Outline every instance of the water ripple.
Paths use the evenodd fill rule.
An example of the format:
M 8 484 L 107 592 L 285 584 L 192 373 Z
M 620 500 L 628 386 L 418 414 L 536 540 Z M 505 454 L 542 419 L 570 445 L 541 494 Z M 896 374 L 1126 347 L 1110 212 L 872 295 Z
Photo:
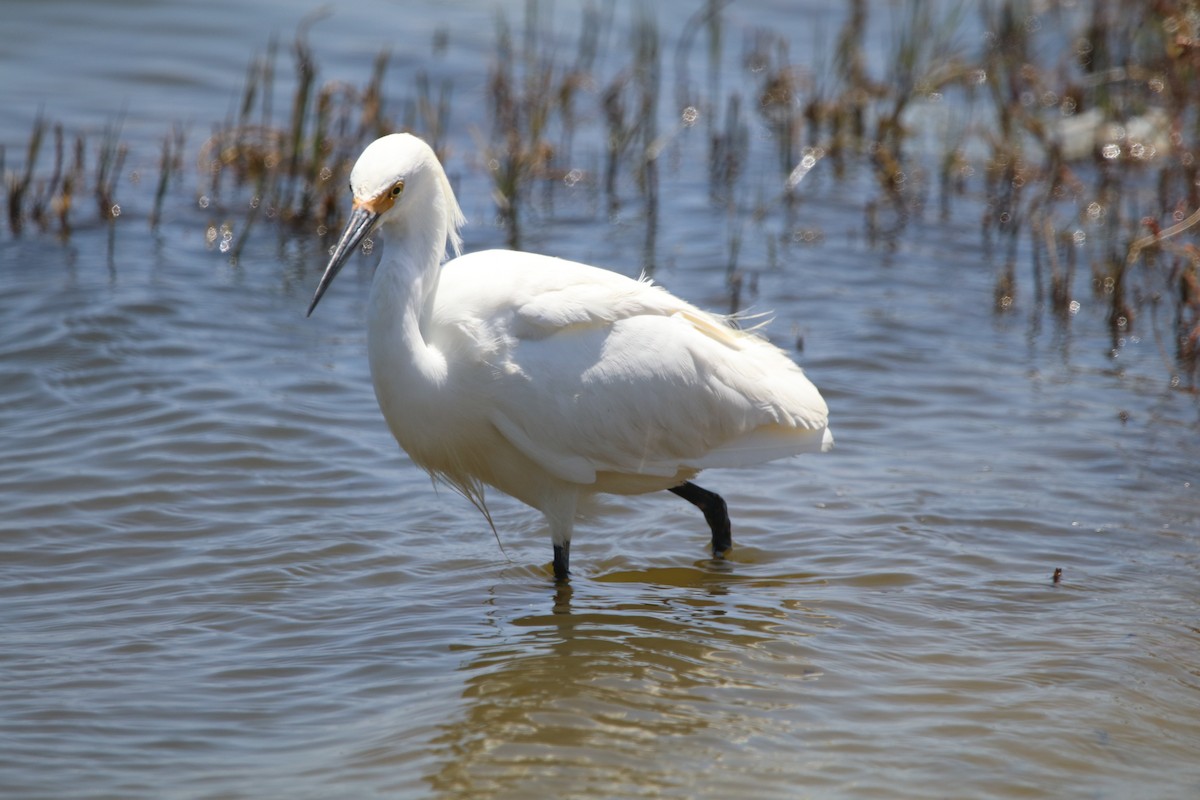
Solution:
M 431 483 L 395 446 L 376 408 L 365 363 L 362 306 L 370 265 L 359 265 L 311 321 L 302 316 L 320 248 L 252 241 L 236 269 L 203 248 L 189 222 L 152 233 L 121 227 L 111 256 L 105 227 L 76 231 L 70 249 L 33 237 L 0 243 L 0 437 L 0 677 L 0 784 L 13 797 L 828 797 L 1190 796 L 1196 794 L 1200 636 L 1196 629 L 1200 464 L 1194 402 L 1115 369 L 1104 354 L 1065 355 L 990 317 L 987 271 L 964 267 L 962 240 L 903 243 L 890 261 L 838 231 L 862 199 L 818 182 L 802 210 L 829 232 L 821 246 L 780 252 L 778 269 L 762 270 L 758 300 L 778 313 L 770 332 L 785 342 L 790 324 L 805 333 L 804 365 L 830 399 L 839 446 L 832 454 L 746 471 L 711 470 L 703 482 L 725 495 L 733 514 L 735 547 L 727 561 L 710 559 L 706 527 L 689 505 L 667 494 L 601 501 L 576 532 L 572 586 L 553 587 L 546 527 L 538 515 L 501 496 L 488 500 L 500 541 L 470 504 Z M 694 299 L 724 300 L 726 268 L 702 185 L 695 195 L 663 198 L 664 283 Z M 578 257 L 629 248 L 605 221 L 547 219 L 548 236 Z M 488 188 L 465 177 L 464 198 L 486 212 Z M 502 233 L 479 224 L 481 241 Z

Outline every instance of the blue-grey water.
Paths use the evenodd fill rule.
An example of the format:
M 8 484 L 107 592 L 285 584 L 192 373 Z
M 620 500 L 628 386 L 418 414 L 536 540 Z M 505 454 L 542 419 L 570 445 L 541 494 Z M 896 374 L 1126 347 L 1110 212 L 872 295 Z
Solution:
M 73 234 L 0 235 L 0 796 L 13 798 L 646 797 L 998 797 L 1175 798 L 1200 796 L 1200 421 L 1195 396 L 1169 386 L 1173 369 L 1151 327 L 1137 328 L 1114 357 L 1106 334 L 1106 309 L 1080 279 L 1077 314 L 1061 323 L 1037 309 L 1028 291 L 1008 315 L 992 312 L 996 269 L 981 245 L 979 194 L 958 199 L 945 220 L 928 210 L 885 247 L 864 236 L 864 200 L 878 192 L 868 174 L 837 180 L 821 161 L 804 181 L 790 218 L 773 193 L 780 180 L 767 131 L 748 113 L 753 163 L 738 219 L 710 201 L 702 129 L 679 130 L 664 150 L 655 279 L 689 300 L 722 311 L 734 231 L 747 306 L 774 314 L 764 331 L 795 354 L 830 402 L 836 451 L 703 478 L 730 503 L 736 546 L 729 563 L 708 562 L 704 520 L 671 494 L 605 499 L 576 533 L 570 590 L 554 588 L 541 516 L 501 496 L 489 500 L 501 543 L 467 501 L 434 486 L 395 446 L 376 408 L 366 364 L 363 310 L 372 263 L 352 262 L 311 320 L 303 317 L 329 244 L 310 232 L 258 223 L 235 264 L 207 234 L 244 213 L 200 204 L 195 153 L 239 96 L 248 62 L 277 34 L 285 49 L 307 9 L 279 0 L 199 3 L 30 0 L 0 5 L 0 138 L 12 173 L 38 112 L 93 141 L 118 118 L 129 152 L 116 193 L 123 212 L 111 226 L 80 202 Z M 417 71 L 455 82 L 447 164 L 468 217 L 467 249 L 504 245 L 479 144 L 497 5 L 477 0 L 420 5 L 372 0 L 337 6 L 309 32 L 322 79 L 364 84 L 377 51 L 392 48 L 385 98 L 398 109 L 413 98 Z M 524 247 L 637 274 L 643 266 L 643 220 L 634 181 L 625 175 L 621 209 L 610 216 L 593 180 L 561 187 L 523 220 Z M 838 25 L 840 7 L 749 1 L 726 7 L 724 89 L 751 82 L 739 57 L 752 29 L 769 28 L 789 38 L 797 62 Z M 177 122 L 186 130 L 185 163 L 156 230 L 148 225 L 161 138 Z M 579 18 L 573 4 L 543 4 L 569 47 Z M 676 1 L 658 8 L 664 38 L 701 4 Z M 674 75 L 666 48 L 662 114 L 671 119 Z M 580 136 L 580 170 L 590 175 L 601 156 Z M 518 30 L 524 3 L 503 5 Z M 608 59 L 623 59 L 619 29 Z

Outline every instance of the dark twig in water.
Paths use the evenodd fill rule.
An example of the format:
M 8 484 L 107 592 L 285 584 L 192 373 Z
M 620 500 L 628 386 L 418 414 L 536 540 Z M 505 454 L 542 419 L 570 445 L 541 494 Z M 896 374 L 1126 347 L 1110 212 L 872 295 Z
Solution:
M 111 222 L 121 215 L 121 209 L 116 200 L 116 186 L 121 174 L 129 148 L 120 140 L 121 120 L 105 126 L 101 139 L 98 153 L 95 183 L 95 194 L 101 218 Z
M 25 196 L 32 182 L 34 171 L 47 125 L 43 116 L 40 112 L 35 119 L 27 150 L 24 171 L 20 178 L 10 178 L 7 193 L 9 224 L 12 235 L 19 235 L 23 228 Z

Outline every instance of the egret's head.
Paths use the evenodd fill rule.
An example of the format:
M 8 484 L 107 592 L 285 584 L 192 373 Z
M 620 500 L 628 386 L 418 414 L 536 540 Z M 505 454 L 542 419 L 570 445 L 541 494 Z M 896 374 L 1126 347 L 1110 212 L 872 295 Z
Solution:
M 445 173 L 432 149 L 421 139 L 406 133 L 396 133 L 377 139 L 362 152 L 349 177 L 354 200 L 351 215 L 336 245 L 307 312 L 311 314 L 326 290 L 351 254 L 380 224 L 388 220 L 398 220 L 406 216 L 414 220 L 414 225 L 426 226 L 428 234 L 439 230 L 444 240 L 436 246 L 444 252 L 447 239 L 455 253 L 460 252 L 461 240 L 458 231 L 464 220 Z M 409 213 L 408 208 L 420 209 Z

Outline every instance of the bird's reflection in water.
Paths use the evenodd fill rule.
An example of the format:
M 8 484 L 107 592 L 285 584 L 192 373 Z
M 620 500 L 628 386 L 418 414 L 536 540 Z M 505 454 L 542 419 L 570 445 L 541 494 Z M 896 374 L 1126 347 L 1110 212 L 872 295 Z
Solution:
M 553 608 L 553 613 L 559 615 L 567 615 L 571 613 L 571 602 L 573 595 L 573 590 L 570 583 L 556 582 L 555 588 Z
M 437 769 L 426 778 L 440 797 L 632 797 L 674 792 L 702 780 L 709 790 L 728 780 L 728 796 L 744 796 L 746 775 L 726 774 L 719 766 L 733 748 L 744 752 L 750 738 L 775 739 L 793 723 L 790 714 L 817 675 L 805 640 L 824 623 L 763 586 L 744 592 L 732 576 L 706 568 L 654 570 L 637 583 L 632 572 L 603 576 L 597 581 L 558 586 L 529 612 L 497 621 L 500 636 L 479 644 L 460 668 L 467 673 L 459 717 L 446 723 L 434 742 Z

